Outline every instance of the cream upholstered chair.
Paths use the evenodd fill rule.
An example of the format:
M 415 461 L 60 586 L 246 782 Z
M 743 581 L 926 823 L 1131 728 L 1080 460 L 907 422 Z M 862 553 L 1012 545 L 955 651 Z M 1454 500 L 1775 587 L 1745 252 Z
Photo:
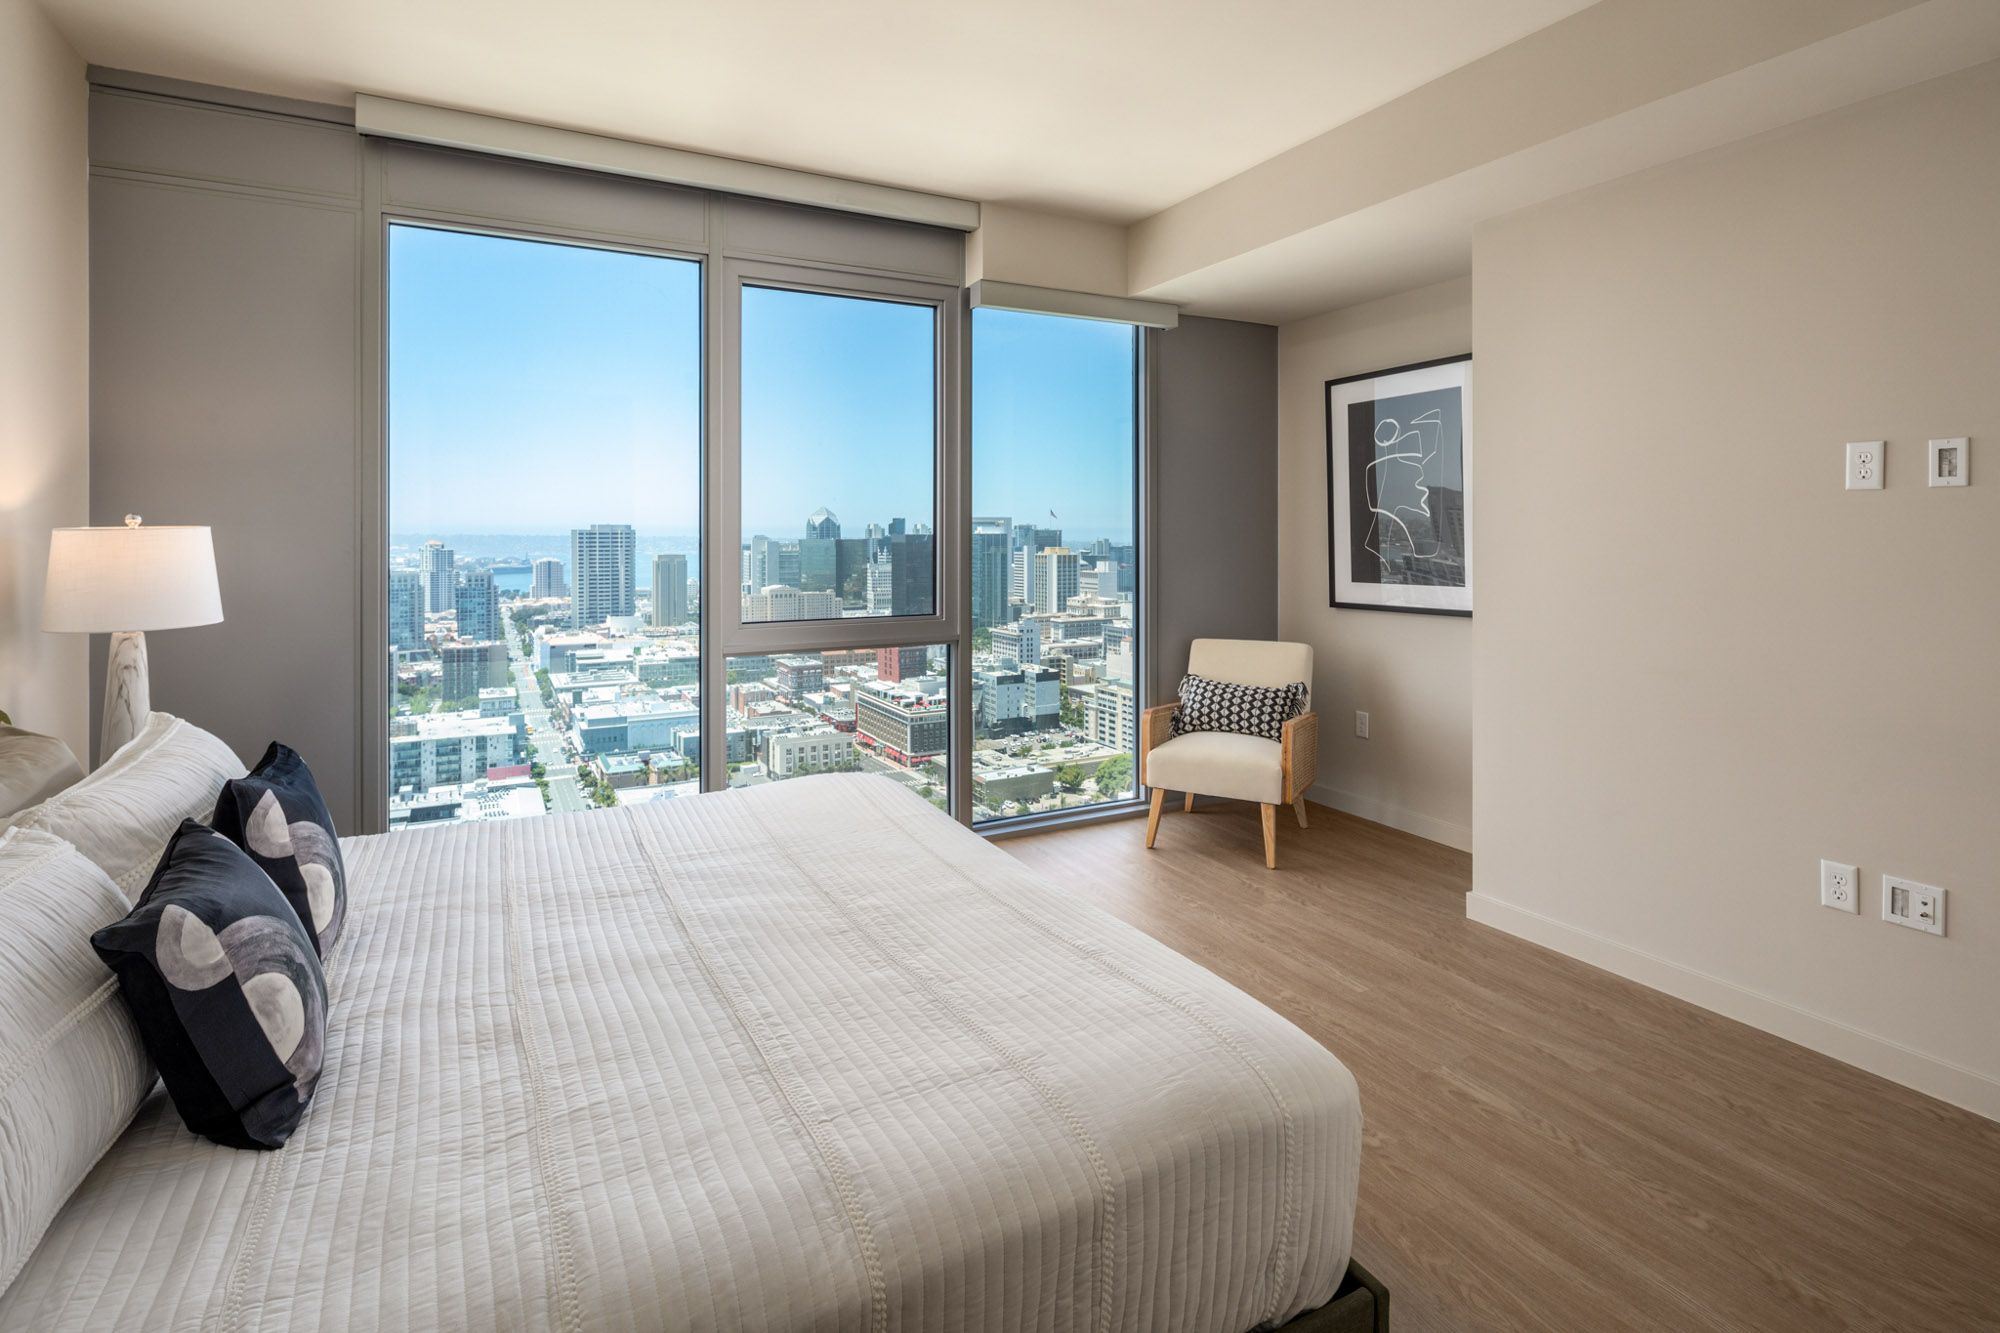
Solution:
M 1139 781 L 1153 788 L 1145 844 L 1153 848 L 1168 789 L 1184 792 L 1184 810 L 1192 810 L 1196 794 L 1255 802 L 1260 805 L 1267 867 L 1276 868 L 1276 816 L 1279 805 L 1292 805 L 1301 828 L 1307 825 L 1304 794 L 1316 777 L 1317 717 L 1310 709 L 1313 651 L 1309 644 L 1249 640 L 1195 639 L 1191 645 L 1187 673 L 1230 683 L 1274 687 L 1305 681 L 1308 687 L 1304 711 L 1283 726 L 1281 742 L 1232 733 L 1204 731 L 1171 736 L 1171 721 L 1179 703 L 1146 709 L 1140 729 Z

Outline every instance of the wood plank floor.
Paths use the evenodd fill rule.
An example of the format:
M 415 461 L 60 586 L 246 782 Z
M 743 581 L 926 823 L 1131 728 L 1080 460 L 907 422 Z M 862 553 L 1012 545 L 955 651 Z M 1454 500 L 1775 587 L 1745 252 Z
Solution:
M 1355 1254 L 1389 1286 L 1397 1333 L 1437 1330 L 2000 1330 L 2000 1126 L 1768 1035 L 1464 919 L 1469 855 L 1315 806 L 1310 830 L 1281 823 L 1278 871 L 1264 869 L 1257 807 L 1226 803 L 1181 815 L 1176 800 L 1148 854 L 1140 820 L 1010 839 L 998 845 L 1073 892 L 1136 925 L 1286 1014 L 1338 1055 L 1358 1077 L 1366 1122 Z

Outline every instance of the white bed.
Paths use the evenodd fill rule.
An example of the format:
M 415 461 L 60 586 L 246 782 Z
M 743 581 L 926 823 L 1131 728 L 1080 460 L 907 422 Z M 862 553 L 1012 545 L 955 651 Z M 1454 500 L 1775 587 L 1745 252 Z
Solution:
M 332 1003 L 325 1072 L 310 1114 L 284 1151 L 253 1154 L 196 1140 L 158 1092 L 68 1203 L 0 1303 L 0 1328 L 37 1330 L 446 1329 L 1181 1330 L 1238 1333 L 1326 1303 L 1347 1266 L 1362 1122 L 1354 1081 L 1337 1059 L 1271 1011 L 1138 932 L 1062 894 L 892 783 L 868 777 L 823 777 L 621 810 L 346 840 L 352 912 L 328 967 Z

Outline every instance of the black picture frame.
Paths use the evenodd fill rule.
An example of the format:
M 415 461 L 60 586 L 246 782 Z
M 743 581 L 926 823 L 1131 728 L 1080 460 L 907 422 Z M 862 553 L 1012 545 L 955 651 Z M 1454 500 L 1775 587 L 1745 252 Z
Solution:
M 1373 610 L 1470 618 L 1473 610 L 1472 512 L 1473 508 L 1472 356 L 1464 353 L 1325 381 L 1329 586 L 1331 608 Z M 1397 504 L 1384 497 L 1381 465 L 1395 460 Z M 1380 408 L 1393 400 L 1405 400 L 1405 410 L 1422 409 L 1417 418 L 1389 417 Z M 1414 443 L 1410 451 L 1384 457 L 1380 449 L 1407 439 Z M 1354 438 L 1354 422 L 1375 421 L 1365 444 Z M 1390 559 L 1400 566 L 1397 576 L 1384 580 L 1382 565 Z M 1386 446 L 1378 437 L 1385 427 L 1399 432 Z

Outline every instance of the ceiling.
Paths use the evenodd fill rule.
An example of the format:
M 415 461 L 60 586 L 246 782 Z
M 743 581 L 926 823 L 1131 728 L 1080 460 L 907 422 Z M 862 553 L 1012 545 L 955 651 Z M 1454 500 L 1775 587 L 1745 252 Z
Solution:
M 951 195 L 1125 223 L 1143 218 L 1586 7 L 1587 0 L 1092 0 L 849 0 L 716 0 L 700 5 L 644 0 L 43 0 L 45 10 L 89 63 L 310 100 L 349 103 L 357 90 Z

